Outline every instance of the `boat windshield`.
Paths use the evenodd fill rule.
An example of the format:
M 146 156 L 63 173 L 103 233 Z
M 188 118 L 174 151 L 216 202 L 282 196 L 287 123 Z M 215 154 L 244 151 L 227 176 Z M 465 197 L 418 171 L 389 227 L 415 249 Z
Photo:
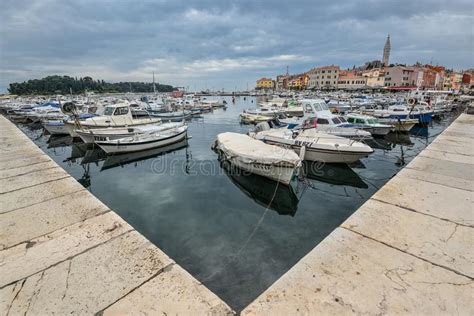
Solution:
M 104 111 L 103 115 L 107 116 L 111 116 L 113 113 L 115 109 L 114 107 L 106 107 Z
M 118 107 L 116 110 L 114 115 L 124 115 L 128 114 L 128 107 Z
M 367 119 L 368 124 L 378 124 L 378 120 L 374 118 L 370 119 Z

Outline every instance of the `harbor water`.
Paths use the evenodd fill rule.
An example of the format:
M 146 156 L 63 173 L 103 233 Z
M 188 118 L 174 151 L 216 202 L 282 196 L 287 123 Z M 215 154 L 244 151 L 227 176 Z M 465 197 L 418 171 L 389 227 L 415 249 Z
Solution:
M 247 133 L 253 126 L 239 124 L 239 115 L 244 109 L 256 107 L 257 100 L 252 97 L 237 97 L 234 104 L 230 97 L 218 97 L 227 99 L 227 109 L 218 109 L 190 121 L 188 133 L 192 136 L 187 142 L 149 151 L 108 157 L 98 148 L 88 147 L 80 141 L 67 137 L 46 136 L 40 126 L 21 125 L 22 130 L 40 147 L 85 187 L 163 251 L 237 311 L 241 310 L 281 276 L 347 218 L 374 193 L 433 140 L 457 115 L 452 113 L 434 121 L 427 127 L 415 127 L 410 134 L 392 134 L 367 142 L 376 152 L 352 166 L 343 165 L 313 164 L 305 165 L 306 175 L 289 187 L 283 186 L 261 177 L 237 172 L 221 165 L 211 147 L 218 133 L 229 131 Z

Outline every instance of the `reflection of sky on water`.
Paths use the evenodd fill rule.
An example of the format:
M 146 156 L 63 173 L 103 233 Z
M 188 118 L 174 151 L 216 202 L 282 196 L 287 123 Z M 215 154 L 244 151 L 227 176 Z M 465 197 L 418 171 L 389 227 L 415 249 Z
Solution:
M 251 194 L 252 184 L 243 179 L 237 184 L 221 169 L 216 155 L 210 148 L 217 134 L 224 131 L 247 132 L 250 127 L 238 124 L 238 115 L 244 108 L 253 107 L 254 103 L 237 98 L 237 104 L 233 105 L 229 98 L 227 111 L 218 110 L 190 123 L 189 133 L 192 137 L 187 148 L 181 148 L 163 155 L 127 163 L 102 171 L 105 156 L 89 151 L 87 156 L 101 159 L 81 166 L 84 153 L 80 144 L 72 150 L 71 146 L 55 147 L 47 143 L 48 136 L 41 136 L 41 131 L 28 131 L 31 137 L 76 179 L 80 179 L 87 168 L 90 182 L 89 190 L 208 287 L 238 311 L 269 286 L 349 216 L 400 169 L 403 162 L 407 163 L 437 134 L 443 129 L 447 121 L 435 122 L 426 132 L 389 140 L 405 144 L 401 146 L 386 140 L 378 140 L 374 154 L 349 168 L 324 166 L 312 177 L 306 178 L 297 185 L 297 195 L 300 199 L 294 216 L 282 215 L 271 209 L 266 212 L 261 196 Z M 188 166 L 188 174 L 182 171 Z M 268 194 L 267 190 L 258 194 Z

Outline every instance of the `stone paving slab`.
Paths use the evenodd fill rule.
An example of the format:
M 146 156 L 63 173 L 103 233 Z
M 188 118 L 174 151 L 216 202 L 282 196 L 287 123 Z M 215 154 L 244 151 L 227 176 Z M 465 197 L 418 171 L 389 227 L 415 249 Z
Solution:
M 15 168 L 19 168 L 33 164 L 44 162 L 50 162 L 51 160 L 48 156 L 41 154 L 40 156 L 39 154 L 29 155 L 25 156 L 25 154 L 21 155 L 19 155 L 15 157 L 11 157 L 5 160 L 0 161 L 0 170 L 9 170 Z
M 427 174 L 435 173 L 441 175 L 472 181 L 474 180 L 474 166 L 467 163 L 453 162 L 452 161 L 435 159 L 421 156 L 409 163 L 405 168 L 414 169 L 425 172 Z
M 446 152 L 440 151 L 433 151 L 428 148 L 424 150 L 417 156 L 420 157 L 426 157 L 441 160 L 447 161 L 458 162 L 473 165 L 474 163 L 474 156 L 461 155 L 453 153 Z
M 228 306 L 212 293 L 208 291 L 202 284 L 195 280 L 184 270 L 178 266 L 173 264 L 166 268 L 158 275 L 105 310 L 103 315 L 144 315 L 148 314 L 153 315 L 232 315 L 233 313 L 229 310 Z M 158 289 L 168 289 L 166 290 L 156 290 Z
M 34 172 L 34 176 L 30 174 L 19 175 L 14 177 L 9 177 L 4 179 L 0 179 L 0 194 L 3 194 L 38 185 L 44 183 L 69 177 L 69 174 L 56 164 L 56 167 L 52 168 L 45 169 Z
M 463 225 L 474 226 L 474 196 L 472 191 L 462 190 L 439 184 L 431 183 L 426 181 L 418 180 L 406 177 L 395 177 L 387 183 L 377 192 L 371 198 L 411 210 L 451 221 Z
M 108 207 L 93 197 L 84 188 L 83 190 L 50 200 L 2 214 L 0 214 L 0 250 L 17 245 L 47 234 L 78 222 L 81 222 L 89 218 L 109 211 Z
M 11 192 L 0 194 L 0 214 L 32 205 L 36 204 L 62 196 L 70 194 L 85 189 L 71 177 L 67 177 L 59 180 L 55 180 L 46 183 L 21 189 Z
M 56 314 L 63 315 L 75 313 L 80 315 L 93 314 L 104 309 L 137 288 L 150 279 L 162 272 L 163 269 L 173 262 L 168 257 L 135 231 L 120 235 L 104 244 L 51 267 L 15 284 L 0 290 L 0 297 L 6 292 L 16 291 L 14 300 L 7 302 L 6 306 L 0 306 L 0 310 L 10 309 L 10 315 L 26 314 L 35 315 Z
M 474 285 L 472 280 L 390 247 L 342 228 L 338 228 L 331 234 L 252 303 L 242 311 L 242 315 L 341 315 L 358 314 L 377 315 L 392 314 L 415 315 L 469 315 L 472 311 L 472 296 Z
M 474 148 L 470 147 L 447 143 L 431 143 L 429 147 L 430 150 L 445 152 L 453 153 L 454 154 L 465 155 L 469 157 L 473 157 L 474 155 Z
M 4 169 L 0 169 L 0 180 L 3 179 L 17 176 L 29 174 L 36 171 L 41 171 L 46 169 L 57 168 L 58 166 L 55 162 L 51 161 L 43 161 L 45 162 L 40 162 L 26 165 L 24 166 L 13 168 Z
M 0 277 L 0 287 L 27 277 L 52 266 L 67 259 L 103 243 L 128 231 L 133 228 L 112 212 L 108 212 L 74 224 L 54 232 L 7 249 L 0 252 L 0 260 L 4 273 Z
M 442 175 L 437 173 L 429 173 L 406 167 L 406 168 L 399 172 L 399 175 L 410 178 L 442 185 L 463 190 L 470 191 L 474 191 L 474 181 L 462 179 L 454 177 Z
M 340 226 L 346 228 L 365 236 L 429 261 L 433 263 L 447 268 L 474 279 L 474 252 L 465 250 L 471 247 L 474 238 L 473 229 L 447 221 L 438 219 L 373 200 L 368 200 L 360 209 Z

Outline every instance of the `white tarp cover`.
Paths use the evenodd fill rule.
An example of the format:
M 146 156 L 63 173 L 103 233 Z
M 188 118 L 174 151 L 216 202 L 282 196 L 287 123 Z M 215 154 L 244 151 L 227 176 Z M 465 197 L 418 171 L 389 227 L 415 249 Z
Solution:
M 261 141 L 252 138 L 246 135 L 237 133 L 225 132 L 227 133 L 222 133 L 217 136 L 216 144 L 216 148 L 225 153 L 229 158 L 234 157 L 238 157 L 242 162 L 246 163 L 259 162 L 257 163 L 277 165 L 281 163 L 288 164 L 292 166 L 300 166 L 301 160 L 297 154 L 290 149 L 286 149 L 281 147 L 266 144 Z

